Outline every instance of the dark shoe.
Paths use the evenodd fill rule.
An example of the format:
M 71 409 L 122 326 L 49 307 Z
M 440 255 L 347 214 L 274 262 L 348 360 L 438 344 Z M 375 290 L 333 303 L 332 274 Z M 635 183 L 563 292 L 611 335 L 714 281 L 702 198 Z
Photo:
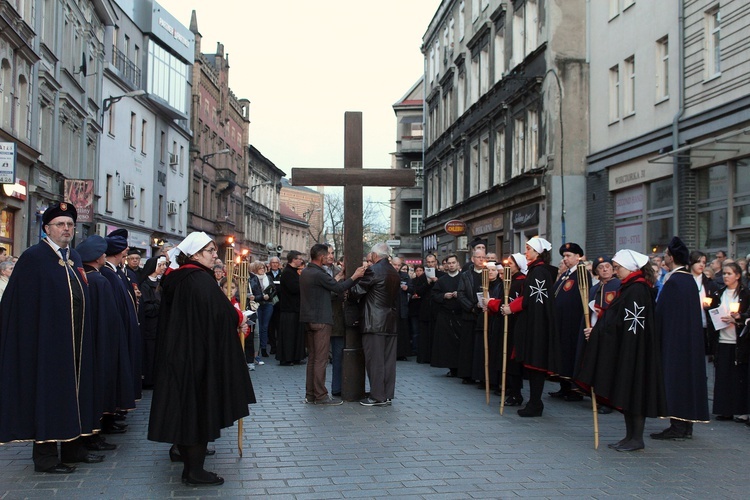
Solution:
M 737 423 L 742 423 L 744 424 L 748 422 L 748 419 L 746 418 L 734 417 L 733 421 Z
M 566 394 L 563 398 L 565 401 L 570 402 L 579 402 L 583 400 L 583 395 L 580 393 L 575 391 L 571 391 Z
M 387 406 L 387 402 L 385 401 L 379 401 L 368 397 L 361 400 L 360 399 L 360 404 L 364 406 L 372 407 L 373 406 Z
M 548 392 L 548 395 L 554 398 L 563 398 L 570 393 L 561 389 L 557 391 L 553 392 Z
M 616 443 L 610 443 L 606 446 L 611 449 L 616 449 L 619 447 L 624 445 L 626 441 L 626 438 L 623 438 L 623 439 Z
M 719 415 L 718 415 L 714 417 L 714 420 L 721 421 L 728 421 L 733 420 L 733 416 Z
M 101 437 L 99 440 L 85 444 L 84 447 L 90 451 L 109 451 L 117 449 L 117 444 L 108 443 Z
M 335 397 L 341 397 L 341 391 L 336 391 L 338 392 L 332 392 L 331 395 Z
M 101 432 L 104 434 L 121 434 L 127 432 L 127 424 L 124 424 L 111 422 L 110 424 L 104 425 Z
M 291 362 L 281 362 L 280 361 L 279 366 L 291 366 L 294 364 Z
M 397 361 L 408 361 L 408 358 L 405 356 L 399 356 L 401 357 L 397 357 Z
M 669 427 L 661 432 L 655 433 L 650 434 L 650 438 L 658 440 L 682 440 L 687 438 L 686 434 L 676 431 L 673 427 Z M 627 449 L 622 451 L 628 451 Z
M 465 385 L 472 384 L 476 383 L 475 382 L 473 379 L 469 378 L 463 378 L 461 383 Z
M 321 400 L 317 400 L 313 403 L 316 405 L 333 406 L 335 406 L 343 404 L 343 400 L 339 398 L 334 398 L 330 396 L 327 396 L 327 397 Z
M 600 414 L 611 414 L 613 411 L 610 407 L 606 406 L 598 406 L 597 411 Z
M 41 472 L 55 474 L 69 474 L 75 472 L 76 466 L 67 465 L 63 463 L 59 463 L 51 467 L 45 469 L 35 466 L 35 472 Z
M 510 396 L 506 398 L 505 402 L 505 406 L 510 406 L 508 407 L 516 406 L 520 406 L 523 402 L 523 397 L 521 396 Z
M 172 445 L 169 451 L 170 462 L 183 462 L 183 458 L 182 458 L 176 445 Z M 208 456 L 212 456 L 216 454 L 216 450 L 207 448 L 205 455 Z
M 104 461 L 105 455 L 89 454 L 79 457 L 68 458 L 66 457 L 61 457 L 63 462 L 68 463 L 85 463 L 89 464 L 100 463 Z
M 182 480 L 184 484 L 194 486 L 216 486 L 224 484 L 224 479 L 212 472 L 203 471 L 205 472 L 205 476 L 199 477 L 193 477 L 189 475 L 184 476 Z
M 262 350 L 261 351 L 261 356 L 264 357 L 269 357 L 269 356 L 266 350 L 264 349 Z
M 451 378 L 455 377 L 457 375 L 451 370 L 447 372 L 445 376 Z
M 646 446 L 642 443 L 628 442 L 614 448 L 617 452 L 625 452 L 642 451 Z
M 520 417 L 538 417 L 542 416 L 543 410 L 543 404 L 537 407 L 530 405 L 532 404 L 528 404 L 523 408 L 518 410 L 517 412 Z

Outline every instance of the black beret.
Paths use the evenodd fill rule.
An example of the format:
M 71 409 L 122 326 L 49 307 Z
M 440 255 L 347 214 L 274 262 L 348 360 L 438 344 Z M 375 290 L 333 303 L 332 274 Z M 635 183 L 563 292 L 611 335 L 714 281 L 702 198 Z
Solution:
M 76 250 L 80 255 L 82 262 L 93 262 L 106 253 L 108 245 L 105 239 L 98 235 L 91 235 L 76 247 Z
M 106 236 L 108 237 L 122 237 L 127 240 L 129 235 L 127 229 L 124 229 L 120 228 L 122 229 L 117 229 L 111 232 Z
M 480 244 L 484 245 L 486 249 L 487 245 L 487 240 L 482 239 L 478 237 L 475 237 L 469 244 L 470 247 L 473 248 Z
M 581 246 L 576 243 L 569 242 L 565 243 L 560 247 L 559 252 L 561 256 L 566 252 L 570 252 L 577 255 L 582 256 L 585 254 Z
M 137 255 L 140 257 L 141 255 L 139 250 L 134 247 L 132 248 L 130 248 L 127 255 L 129 256 L 133 255 Z
M 603 263 L 608 263 L 612 266 L 612 261 L 610 257 L 605 255 L 603 255 L 598 257 L 593 261 L 592 266 L 592 270 L 593 274 L 597 275 L 597 266 Z
M 72 218 L 75 223 L 77 219 L 77 211 L 75 207 L 72 203 L 62 202 L 50 205 L 43 213 L 43 224 L 46 225 L 50 223 L 54 218 L 62 216 L 67 216 Z
M 678 236 L 674 236 L 668 245 L 668 249 L 670 254 L 676 263 L 680 265 L 688 265 L 689 261 L 689 250 L 683 242 Z

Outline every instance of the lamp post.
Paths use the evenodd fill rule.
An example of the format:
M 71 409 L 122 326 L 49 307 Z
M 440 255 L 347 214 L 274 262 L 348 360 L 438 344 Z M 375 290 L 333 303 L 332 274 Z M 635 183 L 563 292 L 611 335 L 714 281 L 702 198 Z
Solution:
M 147 94 L 146 91 L 142 89 L 138 89 L 118 96 L 111 96 L 103 100 L 102 105 L 102 110 L 101 115 L 102 125 L 103 127 L 103 122 L 104 114 L 110 109 L 112 105 L 118 102 L 122 99 L 126 97 L 131 97 L 131 98 Z

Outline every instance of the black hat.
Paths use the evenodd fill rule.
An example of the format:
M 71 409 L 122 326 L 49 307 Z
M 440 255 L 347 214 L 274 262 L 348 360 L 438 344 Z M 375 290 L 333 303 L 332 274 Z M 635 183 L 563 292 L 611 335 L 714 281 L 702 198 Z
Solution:
M 128 231 L 125 229 L 117 229 L 108 234 L 105 239 L 107 244 L 106 256 L 115 255 L 124 251 L 128 246 Z
M 484 240 L 478 237 L 475 237 L 469 244 L 469 245 L 472 249 L 476 247 L 477 245 L 481 244 L 485 246 L 486 249 L 487 245 L 487 240 Z
M 105 239 L 98 235 L 91 235 L 76 247 L 76 250 L 80 255 L 82 262 L 93 262 L 106 253 L 108 245 Z
M 561 256 L 566 252 L 570 252 L 577 255 L 582 256 L 585 254 L 581 246 L 576 243 L 569 242 L 565 243 L 560 247 L 559 252 Z
M 599 265 L 603 263 L 608 263 L 612 266 L 612 261 L 610 257 L 605 255 L 603 255 L 598 257 L 593 261 L 592 266 L 592 271 L 594 275 L 598 275 L 597 271 L 598 265 Z
M 148 259 L 143 267 L 142 272 L 141 270 L 141 275 L 143 279 L 141 281 L 145 280 L 150 275 L 155 272 L 160 257 L 156 256 Z
M 683 242 L 678 236 L 674 236 L 668 245 L 668 250 L 673 259 L 677 264 L 682 265 L 688 265 L 689 261 L 689 250 Z
M 139 250 L 134 247 L 132 248 L 130 248 L 127 255 L 129 256 L 132 255 L 137 255 L 140 257 L 141 255 Z
M 57 217 L 64 216 L 71 217 L 75 223 L 77 219 L 77 211 L 73 203 L 63 202 L 51 204 L 44 212 L 42 218 L 44 226 L 48 224 Z

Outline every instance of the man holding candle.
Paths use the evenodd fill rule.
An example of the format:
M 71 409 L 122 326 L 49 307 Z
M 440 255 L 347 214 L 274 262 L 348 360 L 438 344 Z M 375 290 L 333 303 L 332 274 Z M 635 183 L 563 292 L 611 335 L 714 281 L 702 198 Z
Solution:
M 675 236 L 668 245 L 664 259 L 670 271 L 658 297 L 656 308 L 656 320 L 661 332 L 661 353 L 668 413 L 671 425 L 662 432 L 650 434 L 653 439 L 666 440 L 692 438 L 693 422 L 708 422 L 709 418 L 708 408 L 703 327 L 701 318 L 702 310 L 698 288 L 692 274 L 687 268 L 689 260 L 689 251 L 680 238 Z

